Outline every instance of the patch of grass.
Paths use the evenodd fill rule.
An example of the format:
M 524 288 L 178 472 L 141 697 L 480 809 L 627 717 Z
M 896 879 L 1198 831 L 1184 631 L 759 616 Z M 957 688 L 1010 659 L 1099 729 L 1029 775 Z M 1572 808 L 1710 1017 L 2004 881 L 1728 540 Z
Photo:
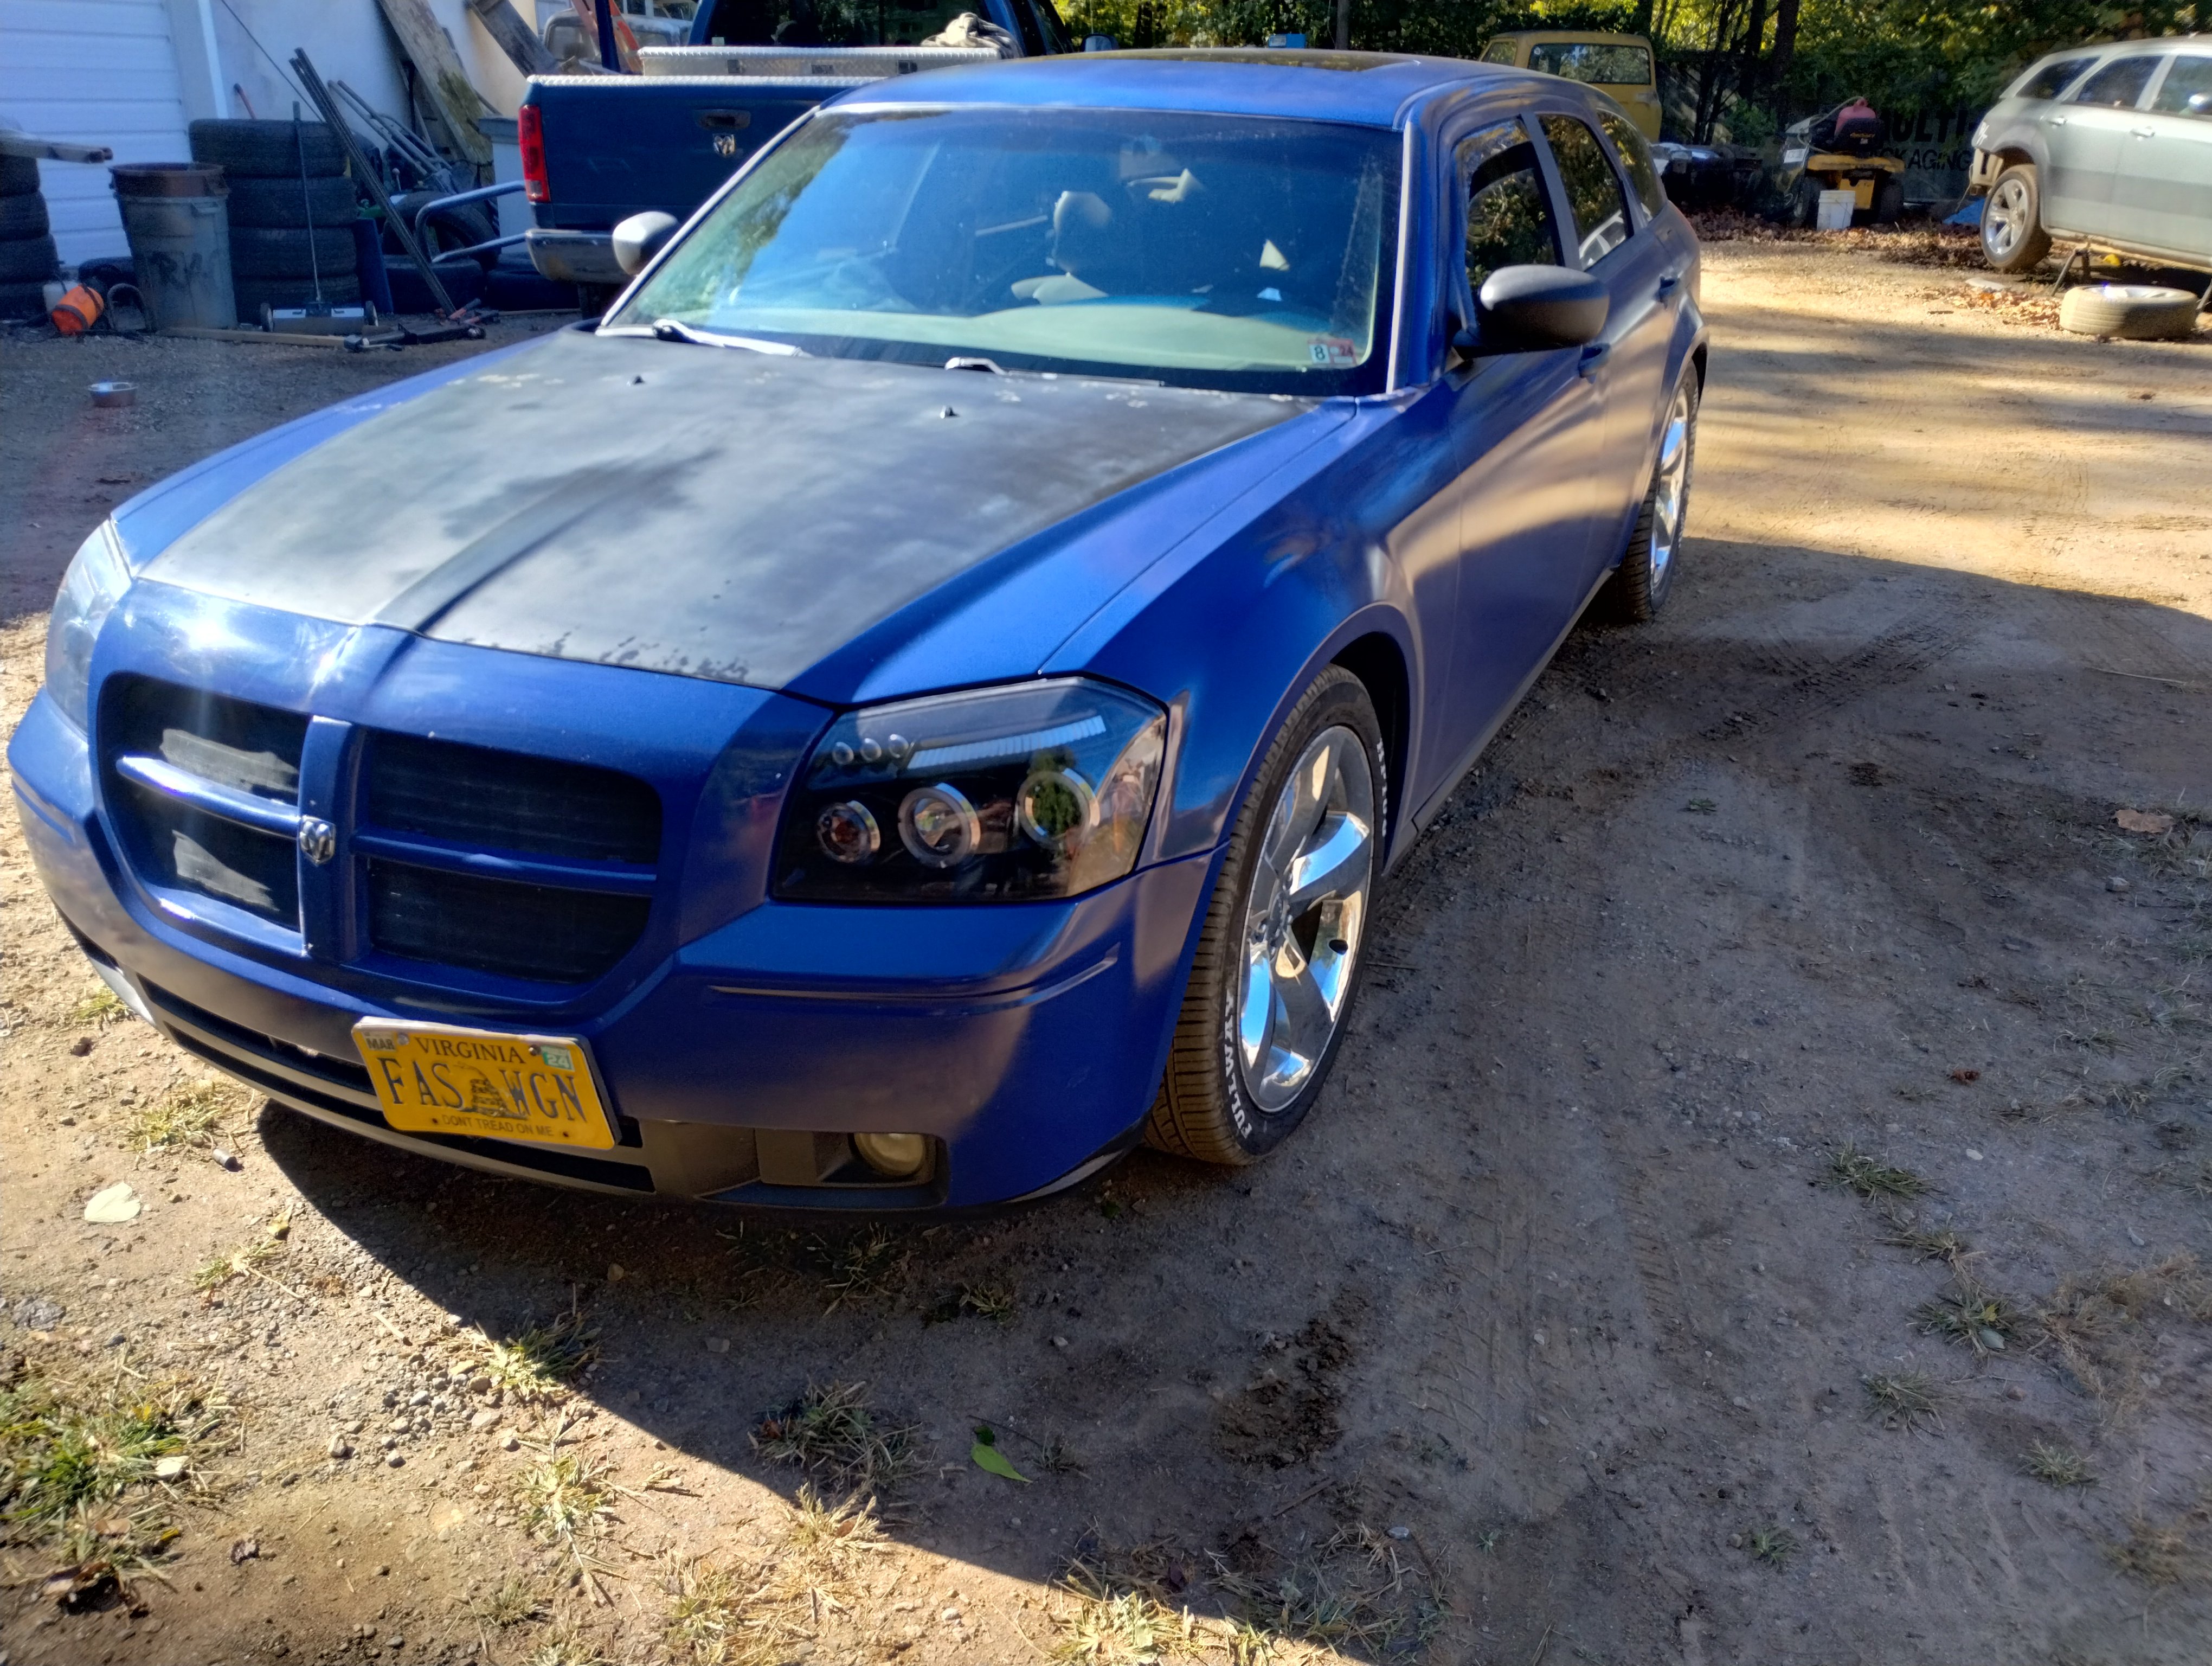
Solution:
M 128 1144 L 142 1152 L 168 1149 L 203 1149 L 211 1146 L 244 1108 L 243 1094 L 220 1082 L 199 1082 L 180 1087 L 132 1110 L 127 1131 Z
M 883 1225 L 874 1225 L 835 1243 L 817 1237 L 813 1243 L 814 1253 L 823 1268 L 823 1287 L 830 1298 L 824 1314 L 834 1313 L 841 1306 L 892 1295 L 904 1282 L 908 1258 L 903 1238 Z
M 568 1384 L 598 1354 L 597 1335 L 587 1329 L 580 1313 L 573 1310 L 548 1323 L 532 1326 L 512 1337 L 495 1340 L 478 1331 L 471 1339 L 481 1356 L 481 1372 L 490 1378 L 494 1389 L 508 1398 L 531 1404 L 562 1400 L 569 1392 Z
M 248 1240 L 229 1253 L 212 1259 L 196 1270 L 192 1281 L 194 1290 L 204 1294 L 235 1278 L 259 1274 L 264 1264 L 281 1256 L 290 1229 L 290 1213 L 285 1210 L 265 1225 L 262 1237 Z
M 1937 1422 L 1938 1402 L 1934 1384 L 1923 1373 L 1906 1373 L 1865 1375 L 1860 1379 L 1869 1404 L 1870 1414 L 1888 1427 L 1916 1428 L 1923 1422 Z
M 2075 1377 L 2093 1395 L 2122 1407 L 2136 1399 L 2155 1351 L 2155 1326 L 2162 1321 L 2212 1322 L 2212 1282 L 2192 1256 L 2185 1253 L 2142 1268 L 2068 1275 L 2037 1316 Z
M 1964 1286 L 1924 1304 L 1915 1312 L 1917 1323 L 1923 1331 L 1954 1343 L 1966 1343 L 1979 1356 L 2005 1350 L 2017 1327 L 2017 1318 L 2003 1298 Z
M 868 1563 L 890 1551 L 873 1500 L 853 1496 L 831 1505 L 804 1483 L 787 1512 L 781 1534 L 754 1561 L 726 1566 L 698 1558 L 668 1558 L 665 1588 L 671 1602 L 665 1634 L 672 1653 L 695 1666 L 774 1666 L 814 1651 L 822 1631 L 833 1615 L 856 1614 L 868 1602 Z
M 1716 813 L 1717 807 L 1716 800 L 1709 797 L 1694 797 L 1686 801 L 1685 808 L 1689 813 L 1710 815 Z
M 1083 1456 L 1060 1437 L 1053 1434 L 1039 1443 L 1034 1462 L 1036 1468 L 1045 1473 L 1058 1474 L 1085 1473 Z
M 914 1426 L 885 1422 L 867 1405 L 865 1383 L 811 1384 L 801 1395 L 761 1421 L 750 1433 L 753 1449 L 769 1461 L 795 1464 L 823 1474 L 843 1491 L 873 1490 L 891 1486 L 911 1473 L 920 1462 L 913 1444 Z
M 1908 1170 L 1887 1164 L 1845 1143 L 1833 1152 L 1828 1167 L 1832 1181 L 1866 1199 L 1885 1196 L 1907 1199 L 1923 1195 L 1930 1189 L 1925 1179 Z
M 125 1496 L 151 1485 L 161 1459 L 205 1451 L 229 1421 L 229 1408 L 216 1391 L 179 1378 L 157 1383 L 102 1386 L 89 1381 L 64 1383 L 35 1375 L 0 1391 L 0 1505 L 11 1536 L 41 1541 L 61 1534 L 88 1511 L 126 1519 Z
M 102 982 L 76 1002 L 68 1015 L 68 1021 L 74 1025 L 91 1025 L 101 1027 L 128 1016 L 129 1010 L 109 986 Z
M 2206 1158 L 2191 1168 L 2185 1169 L 2174 1177 L 2174 1183 L 2194 1196 L 2203 1199 L 2212 1199 L 2212 1158 Z
M 587 1637 L 574 1629 L 563 1628 L 538 1645 L 527 1657 L 527 1666 L 611 1666 L 606 1657 Z
M 2128 1538 L 2106 1547 L 2106 1556 L 2123 1572 L 2154 1587 L 2192 1583 L 2212 1577 L 2212 1554 L 2207 1554 L 2190 1522 L 2160 1523 L 2139 1517 L 2130 1523 Z
M 582 1563 L 585 1546 L 604 1530 L 613 1517 L 614 1487 L 606 1464 L 580 1453 L 550 1450 L 522 1476 L 520 1489 L 523 1525 L 539 1541 L 565 1551 Z
M 472 1612 L 478 1620 L 502 1630 L 545 1619 L 550 1612 L 548 1603 L 538 1587 L 532 1582 L 519 1576 L 509 1576 L 474 1606 Z
M 1798 1540 L 1788 1529 L 1776 1524 L 1766 1524 L 1749 1529 L 1742 1536 L 1742 1547 L 1756 1560 L 1778 1569 L 1782 1568 L 1800 1547 Z
M 1192 1639 L 1193 1619 L 1186 1609 L 1179 1616 L 1145 1593 L 1086 1584 L 1084 1575 L 1072 1571 L 1063 1581 L 1066 1605 L 1056 1617 L 1059 1635 L 1048 1657 L 1056 1661 L 1097 1663 L 1102 1666 L 1149 1666 L 1187 1648 Z
M 1005 1327 L 1013 1323 L 1018 1310 L 1018 1294 L 1012 1285 L 1002 1284 L 963 1285 L 957 1298 L 960 1310 Z
M 1271 1580 L 1251 1580 L 1217 1563 L 1216 1585 L 1240 1602 L 1244 1638 L 1254 1659 L 1265 1660 L 1273 1645 L 1285 1641 L 1316 1645 L 1339 1651 L 1410 1658 L 1425 1646 L 1444 1622 L 1447 1608 L 1433 1578 L 1409 1568 L 1397 1542 L 1363 1523 L 1339 1531 L 1311 1554 L 1297 1558 Z
M 1893 1232 L 1882 1241 L 1888 1245 L 1905 1250 L 1922 1260 L 1940 1261 L 1956 1269 L 1974 1253 L 1965 1238 L 1951 1229 L 1918 1229 L 1899 1221 Z
M 2096 1484 L 2084 1456 L 2053 1443 L 2039 1440 L 2033 1443 L 2025 1456 L 2026 1473 L 2038 1480 L 2057 1487 L 2081 1487 Z

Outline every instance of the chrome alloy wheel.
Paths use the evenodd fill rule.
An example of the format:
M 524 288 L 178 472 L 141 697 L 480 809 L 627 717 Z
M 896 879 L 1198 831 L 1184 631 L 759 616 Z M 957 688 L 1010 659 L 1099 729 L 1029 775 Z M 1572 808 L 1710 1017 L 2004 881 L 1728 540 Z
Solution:
M 1655 595 L 1662 589 L 1681 538 L 1686 515 L 1692 458 L 1692 428 L 1693 415 L 1690 385 L 1686 378 L 1676 392 L 1666 421 L 1656 471 L 1649 557 L 1651 588 Z
M 2000 180 L 1989 195 L 1983 216 L 1983 240 L 1986 254 L 1996 263 L 2008 259 L 2035 230 L 2031 192 L 2024 179 L 2014 177 Z
M 1274 1114 L 1290 1106 L 1319 1069 L 1349 999 L 1374 876 L 1376 820 L 1373 772 L 1359 737 L 1350 728 L 1334 725 L 1313 737 L 1280 792 L 1261 837 L 1245 913 L 1233 1017 L 1238 1062 L 1246 1091 L 1262 1113 Z

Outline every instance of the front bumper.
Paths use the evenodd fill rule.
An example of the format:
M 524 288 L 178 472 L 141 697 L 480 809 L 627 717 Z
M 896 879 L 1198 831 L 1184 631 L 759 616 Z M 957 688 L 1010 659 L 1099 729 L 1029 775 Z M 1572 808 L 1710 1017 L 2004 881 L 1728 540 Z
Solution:
M 789 905 L 723 884 L 716 919 L 690 902 L 699 857 L 685 858 L 684 895 L 656 904 L 658 927 L 617 970 L 568 1002 L 521 1002 L 486 984 L 361 960 L 337 964 L 215 928 L 142 880 L 114 828 L 88 742 L 42 694 L 9 747 L 20 816 L 39 874 L 82 946 L 180 1046 L 306 1115 L 422 1154 L 494 1171 L 607 1191 L 807 1208 L 926 1209 L 992 1204 L 1053 1189 L 1127 1146 L 1156 1092 L 1218 852 L 1141 869 L 1126 881 L 1066 903 L 901 909 Z M 591 1048 L 619 1122 L 621 1145 L 607 1153 L 397 1132 L 379 1111 L 349 1031 L 365 1015 L 577 1035 Z M 865 1131 L 923 1133 L 936 1141 L 933 1170 L 920 1184 L 808 1184 L 791 1172 L 793 1141 Z M 706 702 L 757 694 L 635 672 L 535 660 L 523 674 L 562 683 L 518 704 L 520 712 L 580 711 L 656 709 L 651 699 L 608 700 L 609 677 L 674 685 L 670 698 Z M 477 708 L 514 656 L 416 642 L 405 654 L 429 686 L 472 686 Z M 705 793 L 680 818 L 695 844 L 728 806 Z M 378 680 L 381 705 L 407 704 L 409 672 L 392 668 Z M 671 708 L 659 708 L 663 732 L 683 727 Z M 449 713 L 441 733 L 471 721 Z

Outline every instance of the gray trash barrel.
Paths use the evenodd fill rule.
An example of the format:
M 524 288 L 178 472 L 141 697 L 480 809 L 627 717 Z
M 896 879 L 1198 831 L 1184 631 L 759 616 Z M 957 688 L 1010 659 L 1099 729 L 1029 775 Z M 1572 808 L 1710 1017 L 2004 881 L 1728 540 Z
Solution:
M 228 189 L 223 168 L 205 163 L 117 164 L 110 169 L 135 268 L 135 282 L 151 323 L 160 331 L 182 326 L 229 328 L 237 325 L 231 267 L 227 208 Z

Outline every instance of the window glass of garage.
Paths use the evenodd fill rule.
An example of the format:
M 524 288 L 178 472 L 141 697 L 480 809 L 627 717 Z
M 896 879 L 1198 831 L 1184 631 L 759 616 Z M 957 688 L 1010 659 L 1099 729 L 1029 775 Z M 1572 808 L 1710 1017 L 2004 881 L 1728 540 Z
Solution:
M 2174 59 L 2152 106 L 2158 112 L 2200 116 L 2212 120 L 2212 56 L 2182 54 Z
M 1529 69 L 1587 83 L 1603 85 L 1650 85 L 1653 78 L 1650 51 L 1639 45 L 1578 42 L 1539 44 L 1530 48 Z
M 1630 228 L 1626 199 L 1620 183 L 1591 128 L 1577 118 L 1546 114 L 1538 119 L 1559 167 L 1572 216 L 1579 265 L 1591 268 L 1628 238 Z
M 2091 76 L 2071 101 L 2076 104 L 2119 108 L 2135 108 L 2160 60 L 2155 54 L 2138 54 L 2114 59 Z
M 1612 142 L 1649 216 L 1656 216 L 1665 204 L 1665 195 L 1648 143 L 1641 131 L 1620 116 L 1609 111 L 1600 113 L 1600 124 Z

